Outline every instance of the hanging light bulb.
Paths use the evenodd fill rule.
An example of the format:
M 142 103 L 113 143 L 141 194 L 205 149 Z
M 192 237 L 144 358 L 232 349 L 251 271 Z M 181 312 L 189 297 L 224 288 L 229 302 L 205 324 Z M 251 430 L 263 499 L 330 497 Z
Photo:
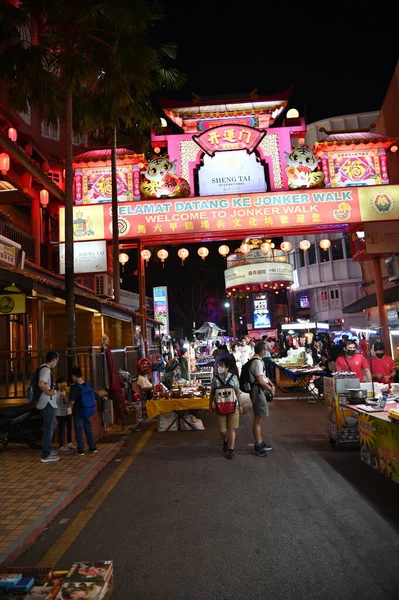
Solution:
M 280 248 L 283 252 L 287 253 L 292 249 L 292 245 L 291 243 L 287 241 L 283 241 L 280 246 Z
M 11 127 L 8 130 L 8 135 L 9 139 L 13 142 L 16 142 L 17 140 L 17 131 L 15 128 Z
M 225 245 L 221 245 L 218 249 L 219 254 L 226 258 L 230 251 L 230 247 L 224 244 Z
M 260 249 L 263 253 L 267 254 L 270 253 L 271 249 L 272 249 L 272 245 L 268 242 L 263 242 L 260 247 Z
M 311 243 L 308 240 L 304 239 L 306 240 L 302 240 L 299 244 L 299 248 L 303 250 L 305 252 L 311 247 Z
M 129 255 L 125 253 L 120 253 L 119 256 L 119 262 L 121 263 L 122 267 L 122 271 L 124 271 L 124 267 L 126 263 L 127 263 L 129 259 Z
M 148 263 L 151 257 L 151 251 L 147 250 L 149 249 L 145 249 L 140 252 L 141 256 L 146 262 L 146 266 L 148 266 Z
M 319 244 L 320 248 L 321 248 L 325 251 L 327 251 L 331 246 L 331 242 L 329 239 L 325 238 L 325 239 L 320 240 Z
M 181 258 L 182 262 L 183 267 L 185 259 L 189 256 L 189 252 L 186 248 L 182 248 L 180 250 L 179 248 L 178 254 L 179 258 Z
M 206 258 L 209 254 L 209 249 L 205 247 L 200 247 L 198 250 L 198 255 L 203 259 L 201 260 L 205 260 Z
M 157 253 L 158 258 L 160 259 L 163 265 L 163 269 L 164 267 L 164 262 L 168 256 L 169 255 L 168 251 L 164 249 L 160 249 Z
M 247 255 L 252 249 L 251 245 L 247 243 L 243 243 L 242 245 L 241 243 L 240 249 L 239 249 L 242 254 Z

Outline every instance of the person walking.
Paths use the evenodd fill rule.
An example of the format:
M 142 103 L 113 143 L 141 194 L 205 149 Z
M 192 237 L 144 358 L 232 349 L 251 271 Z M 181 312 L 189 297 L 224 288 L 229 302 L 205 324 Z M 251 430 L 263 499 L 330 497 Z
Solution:
M 72 407 L 72 413 L 75 431 L 75 435 L 77 444 L 77 449 L 75 453 L 78 456 L 84 456 L 84 446 L 83 431 L 85 434 L 89 448 L 89 452 L 94 453 L 98 452 L 92 429 L 89 413 L 94 414 L 95 408 L 95 394 L 89 382 L 84 381 L 80 367 L 73 367 L 71 375 L 73 383 L 70 390 L 69 401 Z M 88 410 L 90 406 L 93 410 Z
M 229 358 L 222 358 L 218 365 L 216 374 L 211 382 L 210 401 L 210 406 L 209 410 L 212 412 L 215 406 L 218 427 L 223 441 L 223 450 L 226 455 L 226 458 L 230 460 L 235 458 L 234 449 L 235 445 L 236 431 L 239 426 L 239 416 L 243 411 L 241 404 L 241 393 L 239 387 L 239 382 L 235 370 L 235 366 Z M 217 401 L 215 401 L 216 389 L 223 388 L 233 388 L 236 399 L 236 403 L 234 412 L 230 414 L 222 414 L 218 413 Z
M 76 449 L 72 442 L 72 410 L 69 401 L 66 389 L 67 383 L 65 377 L 61 377 L 56 380 L 57 400 L 57 412 L 56 414 L 58 426 L 59 450 L 63 452 L 67 452 Z M 64 445 L 64 436 L 65 430 L 66 428 L 67 445 Z
M 56 424 L 57 402 L 57 393 L 54 388 L 53 379 L 51 371 L 57 364 L 59 359 L 59 354 L 54 351 L 49 351 L 46 356 L 45 363 L 40 368 L 38 375 L 38 386 L 41 392 L 40 396 L 36 404 L 37 409 L 39 409 L 43 418 L 44 425 L 42 445 L 41 462 L 46 463 L 58 461 L 60 458 L 57 451 L 52 450 L 52 440 Z
M 266 396 L 270 393 L 274 395 L 276 389 L 270 379 L 265 376 L 265 364 L 263 359 L 267 350 L 264 341 L 258 341 L 255 345 L 255 353 L 251 360 L 251 364 L 249 368 L 249 374 L 251 387 L 250 396 L 252 402 L 254 418 L 253 420 L 254 452 L 257 456 L 263 457 L 267 457 L 267 451 L 272 450 L 272 446 L 262 440 L 262 424 L 263 418 L 269 416 L 269 412 L 268 401 Z

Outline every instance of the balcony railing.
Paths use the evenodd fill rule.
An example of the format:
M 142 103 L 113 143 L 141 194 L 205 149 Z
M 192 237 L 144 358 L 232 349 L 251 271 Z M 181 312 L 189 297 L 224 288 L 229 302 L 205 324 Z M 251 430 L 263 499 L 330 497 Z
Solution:
M 0 221 L 0 235 L 1 235 L 21 245 L 22 249 L 25 251 L 26 257 L 30 260 L 35 261 L 35 239 L 29 235 L 10 224 L 2 221 Z

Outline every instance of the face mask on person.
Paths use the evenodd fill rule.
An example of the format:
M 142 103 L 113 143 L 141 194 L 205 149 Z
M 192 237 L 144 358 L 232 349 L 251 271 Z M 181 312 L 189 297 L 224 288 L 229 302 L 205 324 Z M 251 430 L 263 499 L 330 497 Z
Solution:
M 50 367 L 51 369 L 55 368 L 55 365 L 56 367 L 58 361 L 55 361 L 51 363 Z
M 217 370 L 219 375 L 223 375 L 225 372 L 225 367 L 223 366 L 218 366 L 218 369 Z
M 242 341 L 241 343 L 243 347 L 244 346 L 246 345 L 246 341 Z
M 348 356 L 353 356 L 356 352 L 356 350 L 354 349 L 348 349 L 346 352 Z
M 384 356 L 384 352 L 383 351 L 379 351 L 375 353 L 378 358 L 382 358 Z

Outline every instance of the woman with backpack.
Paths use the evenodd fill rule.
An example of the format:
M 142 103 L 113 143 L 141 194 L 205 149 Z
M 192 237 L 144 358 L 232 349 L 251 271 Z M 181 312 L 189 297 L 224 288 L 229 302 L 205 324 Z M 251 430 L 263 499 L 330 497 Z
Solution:
M 226 458 L 230 460 L 235 458 L 234 451 L 236 432 L 239 426 L 239 415 L 242 414 L 241 399 L 241 395 L 238 379 L 234 372 L 234 366 L 232 361 L 228 358 L 224 358 L 219 361 L 216 374 L 212 379 L 210 397 L 210 411 L 216 410 L 218 427 L 223 441 L 223 451 L 226 455 Z

